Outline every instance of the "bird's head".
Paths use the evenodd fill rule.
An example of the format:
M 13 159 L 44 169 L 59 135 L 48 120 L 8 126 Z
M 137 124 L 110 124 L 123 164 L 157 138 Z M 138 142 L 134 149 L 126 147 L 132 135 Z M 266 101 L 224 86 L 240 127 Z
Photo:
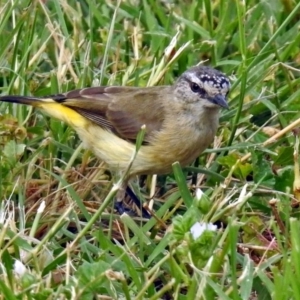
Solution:
M 204 107 L 211 108 L 218 108 L 222 107 L 228 109 L 227 99 L 227 95 L 229 91 L 230 87 L 230 83 L 228 77 L 219 71 L 210 67 L 204 66 L 197 66 L 190 69 L 185 72 L 180 76 L 175 84 L 175 91 L 182 100 L 188 103 L 198 103 Z

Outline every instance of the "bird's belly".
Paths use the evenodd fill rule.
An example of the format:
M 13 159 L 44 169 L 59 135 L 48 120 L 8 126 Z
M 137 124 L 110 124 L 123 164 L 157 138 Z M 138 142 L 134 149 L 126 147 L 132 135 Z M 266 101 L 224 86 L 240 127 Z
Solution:
M 76 131 L 82 141 L 85 148 L 89 149 L 99 158 L 106 162 L 112 169 L 117 170 L 124 170 L 128 165 L 134 153 L 135 149 L 134 145 L 118 137 L 111 132 L 96 125 L 90 123 L 84 128 L 76 128 Z
M 133 166 L 137 174 L 164 174 L 172 172 L 172 164 L 178 161 L 181 166 L 186 166 L 192 162 L 210 145 L 213 140 L 215 132 L 207 134 L 200 131 L 190 135 L 186 135 L 186 139 L 176 139 L 176 136 L 163 143 L 146 146 L 141 147 Z
M 138 152 L 131 167 L 130 172 L 131 175 L 144 174 L 163 174 L 172 172 L 172 164 L 177 161 L 183 166 L 187 165 L 193 161 L 204 151 L 211 142 L 214 137 L 210 134 L 207 136 L 200 132 L 196 134 L 186 136 L 186 140 L 179 139 L 174 137 L 163 143 L 156 143 L 148 145 L 143 145 Z M 113 171 L 124 171 L 128 166 L 135 152 L 136 145 L 120 138 L 111 132 L 89 122 L 86 126 L 75 128 L 86 149 L 90 149 L 98 157 L 107 163 Z

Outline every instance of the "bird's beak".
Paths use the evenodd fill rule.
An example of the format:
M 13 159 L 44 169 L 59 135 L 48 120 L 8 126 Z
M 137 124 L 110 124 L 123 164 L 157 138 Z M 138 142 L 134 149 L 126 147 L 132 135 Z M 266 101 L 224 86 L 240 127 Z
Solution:
M 222 108 L 229 109 L 229 107 L 225 96 L 221 94 L 217 94 L 215 95 L 209 99 L 212 103 L 216 104 L 222 107 Z

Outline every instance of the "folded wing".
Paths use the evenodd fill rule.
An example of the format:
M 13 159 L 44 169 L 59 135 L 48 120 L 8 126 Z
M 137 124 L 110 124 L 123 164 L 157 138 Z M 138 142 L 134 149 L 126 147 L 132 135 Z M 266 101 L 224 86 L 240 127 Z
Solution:
M 76 90 L 71 91 L 67 93 L 54 96 L 51 96 L 55 101 L 73 109 L 80 114 L 100 126 L 112 131 L 120 137 L 127 140 L 134 142 L 139 131 L 142 125 L 146 124 L 146 134 L 143 142 L 149 142 L 153 134 L 161 129 L 163 125 L 165 115 L 162 95 L 168 95 L 168 91 L 169 87 L 151 87 L 147 88 L 121 87 L 111 86 L 113 87 L 94 87 Z

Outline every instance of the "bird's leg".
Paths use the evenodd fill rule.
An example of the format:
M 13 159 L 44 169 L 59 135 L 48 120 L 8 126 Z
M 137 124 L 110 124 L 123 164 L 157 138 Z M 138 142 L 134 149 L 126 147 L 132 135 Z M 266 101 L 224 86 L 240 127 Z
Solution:
M 141 209 L 142 213 L 142 216 L 146 218 L 150 218 L 151 216 L 148 212 L 143 206 L 140 200 L 129 186 L 130 185 L 127 185 L 126 190 L 126 192 L 128 195 L 136 205 L 137 207 Z
M 123 202 L 126 196 L 126 190 L 127 182 L 125 186 L 123 184 L 122 186 L 119 190 L 116 197 L 115 202 L 114 208 L 115 208 L 120 215 L 124 214 L 122 213 L 127 213 L 132 214 L 132 211 L 124 206 L 124 202 Z
M 125 207 L 124 203 L 123 201 L 126 195 L 127 194 L 136 205 L 137 207 L 141 209 L 142 213 L 142 216 L 146 218 L 150 218 L 151 216 L 148 212 L 143 206 L 140 200 L 126 182 L 126 184 L 121 188 L 117 194 L 116 200 L 115 203 L 115 208 L 118 212 L 120 215 L 124 213 L 128 213 L 129 215 L 133 215 L 134 211 L 129 208 Z

